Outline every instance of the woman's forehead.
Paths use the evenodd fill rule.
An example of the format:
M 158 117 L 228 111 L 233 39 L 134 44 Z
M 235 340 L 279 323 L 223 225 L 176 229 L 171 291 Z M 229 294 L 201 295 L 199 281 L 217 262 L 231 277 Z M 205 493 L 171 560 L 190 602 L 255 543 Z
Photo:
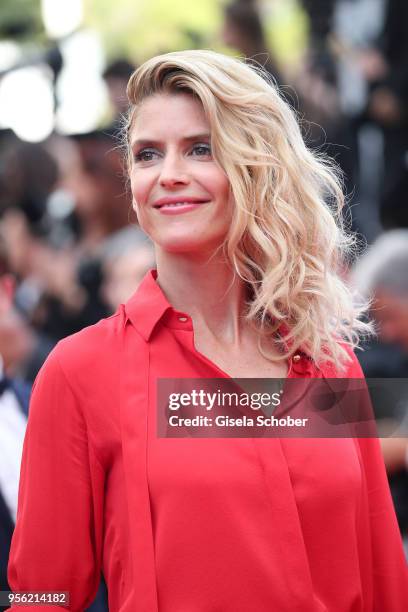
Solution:
M 162 135 L 163 133 L 182 132 L 186 132 L 186 136 L 194 135 L 196 133 L 206 133 L 210 131 L 210 127 L 203 108 L 201 102 L 191 95 L 184 93 L 170 94 L 172 93 L 159 93 L 151 96 L 143 100 L 135 112 L 130 133 L 130 137 L 131 141 L 152 138 L 156 135 Z

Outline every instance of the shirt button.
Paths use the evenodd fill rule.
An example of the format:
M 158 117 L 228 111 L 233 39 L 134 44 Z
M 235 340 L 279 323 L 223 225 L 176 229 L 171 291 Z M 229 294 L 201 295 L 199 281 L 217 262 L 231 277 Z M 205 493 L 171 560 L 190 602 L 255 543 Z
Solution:
M 294 363 L 298 363 L 301 359 L 301 356 L 299 354 L 295 354 L 297 355 L 294 355 L 292 359 Z
M 188 317 L 183 316 L 179 316 L 181 317 L 178 317 L 180 322 L 186 322 L 188 321 Z

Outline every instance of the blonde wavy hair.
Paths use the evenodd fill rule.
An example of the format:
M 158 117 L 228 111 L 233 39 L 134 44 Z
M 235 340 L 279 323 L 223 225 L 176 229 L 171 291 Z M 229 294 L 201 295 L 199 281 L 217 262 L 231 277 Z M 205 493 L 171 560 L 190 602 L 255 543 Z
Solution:
M 357 347 L 359 335 L 370 331 L 370 324 L 358 320 L 365 308 L 354 304 L 351 292 L 340 276 L 340 271 L 354 242 L 343 231 L 340 214 L 345 201 L 339 176 L 333 164 L 322 155 L 308 149 L 304 142 L 295 114 L 281 96 L 277 88 L 261 70 L 238 59 L 207 50 L 193 50 L 163 54 L 147 61 L 131 76 L 127 90 L 130 106 L 126 129 L 128 135 L 139 106 L 146 98 L 158 93 L 189 93 L 200 100 L 211 128 L 211 144 L 214 157 L 228 176 L 235 204 L 230 230 L 224 246 L 226 254 L 236 272 L 248 285 L 251 294 L 246 317 L 260 329 L 260 346 L 264 355 L 270 356 L 266 347 L 271 341 L 280 348 L 282 359 L 290 358 L 297 350 L 302 350 L 318 364 L 329 360 L 341 371 L 350 358 L 347 346 Z M 132 164 L 128 145 L 128 166 Z

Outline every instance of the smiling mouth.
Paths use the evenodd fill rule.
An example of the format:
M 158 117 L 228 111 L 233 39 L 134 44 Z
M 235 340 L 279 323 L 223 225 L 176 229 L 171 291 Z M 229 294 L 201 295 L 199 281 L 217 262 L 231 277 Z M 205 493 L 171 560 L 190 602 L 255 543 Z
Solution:
M 179 200 L 181 201 L 165 202 L 161 203 L 161 202 L 154 204 L 153 207 L 158 210 L 174 209 L 181 208 L 179 209 L 186 208 L 194 208 L 200 205 L 208 203 L 208 200 Z
M 159 205 L 154 207 L 156 208 L 171 207 L 177 207 L 184 206 L 192 203 L 190 202 L 174 202 L 176 203 L 165 204 Z

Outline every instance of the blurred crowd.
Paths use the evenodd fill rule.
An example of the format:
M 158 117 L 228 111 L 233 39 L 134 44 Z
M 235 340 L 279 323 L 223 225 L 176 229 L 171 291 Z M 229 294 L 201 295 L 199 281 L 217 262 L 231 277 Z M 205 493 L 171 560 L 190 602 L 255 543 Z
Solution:
M 122 128 L 127 107 L 125 85 L 135 66 L 133 58 L 117 58 L 106 67 L 103 75 L 109 95 L 112 120 L 91 133 L 65 135 L 54 133 L 43 143 L 22 142 L 10 129 L 0 130 L 0 450 L 0 542 L 10 541 L 16 511 L 18 474 L 30 386 L 50 350 L 62 338 L 113 313 L 135 290 L 147 270 L 155 265 L 152 246 L 137 225 L 127 183 Z M 299 0 L 310 24 L 308 47 L 296 69 L 287 70 L 269 48 L 263 18 L 269 4 L 247 0 L 235 0 L 223 6 L 223 22 L 219 42 L 264 67 L 299 116 L 308 145 L 332 156 L 342 168 L 347 198 L 344 220 L 368 247 L 366 254 L 357 256 L 348 272 L 358 292 L 372 296 L 371 317 L 378 323 L 377 338 L 369 340 L 359 357 L 367 377 L 408 377 L 408 2 L 404 0 Z M 396 417 L 401 435 L 384 440 L 384 455 L 388 467 L 402 533 L 408 532 L 407 440 L 404 425 L 405 406 L 389 407 L 388 421 Z M 0 547 L 0 591 L 7 588 L 5 570 L 7 544 Z M 394 416 L 394 409 L 403 413 L 402 418 Z

